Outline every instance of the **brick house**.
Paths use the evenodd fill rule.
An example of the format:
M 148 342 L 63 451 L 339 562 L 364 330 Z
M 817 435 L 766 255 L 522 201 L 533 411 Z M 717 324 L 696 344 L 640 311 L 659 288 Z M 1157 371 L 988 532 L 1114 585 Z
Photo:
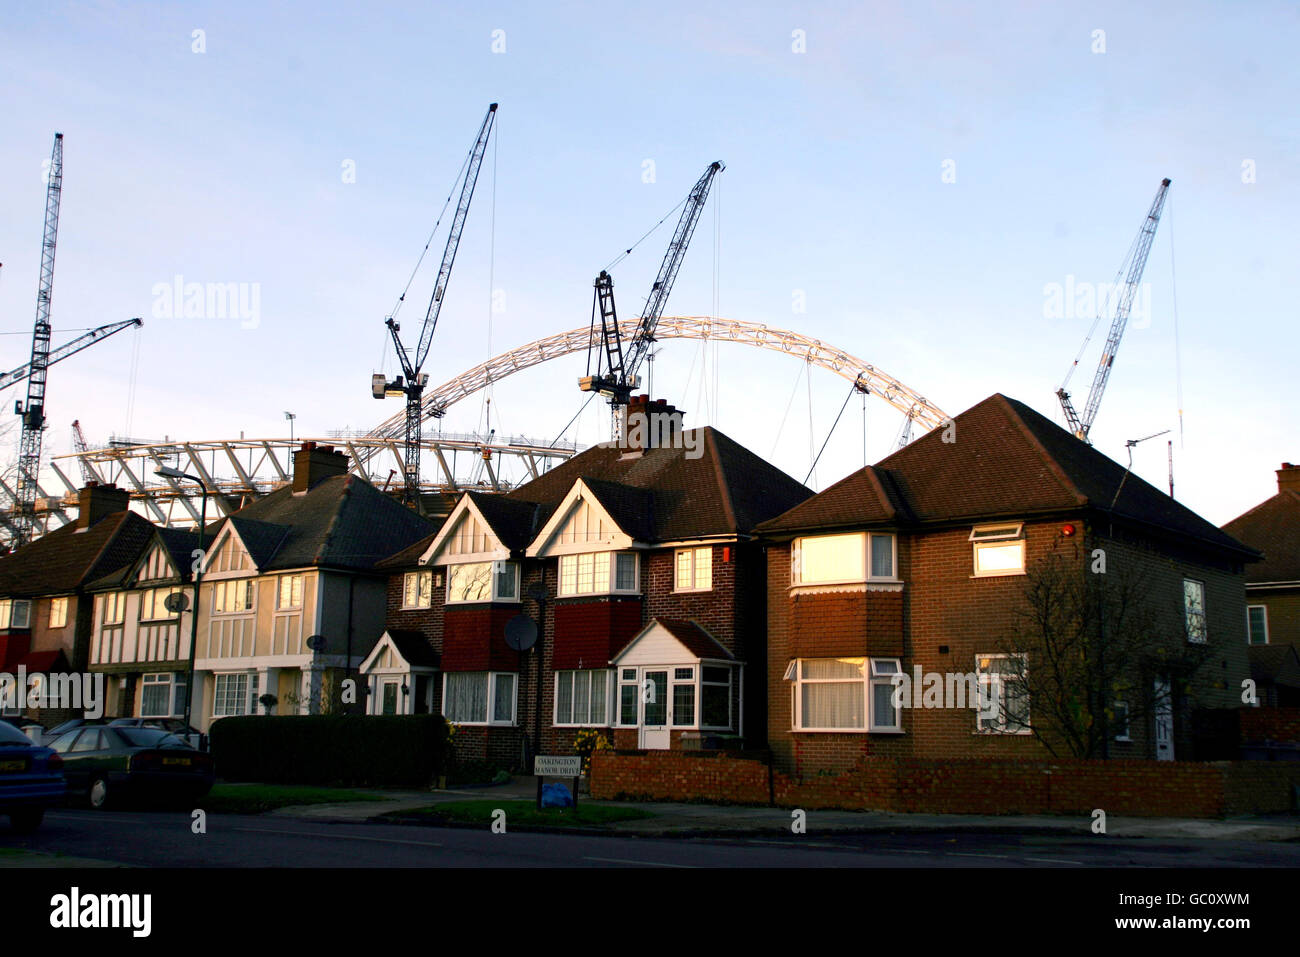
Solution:
M 595 446 L 504 496 L 464 493 L 437 534 L 389 559 L 388 635 L 421 633 L 434 652 L 438 674 L 418 701 L 457 724 L 457 754 L 520 767 L 540 728 L 540 746 L 545 753 L 570 753 L 580 728 L 606 729 L 618 747 L 689 748 L 747 735 L 761 739 L 765 725 L 765 562 L 753 528 L 811 495 L 805 487 L 715 429 L 706 427 L 631 438 L 630 444 Z M 506 625 L 519 616 L 538 617 L 544 595 L 544 614 L 537 646 L 522 654 L 505 644 Z M 629 416 L 648 411 L 678 416 L 675 409 L 641 396 L 628 407 Z
M 1192 709 L 1238 707 L 1241 682 L 1247 676 L 1244 565 L 1259 555 L 1031 409 L 997 393 L 920 439 L 758 527 L 768 547 L 768 738 L 778 769 L 799 775 L 849 770 L 867 756 L 907 758 L 1042 758 L 1050 754 L 1033 733 L 1046 727 L 1047 702 L 1035 703 L 1024 691 L 1042 648 L 1014 646 L 1024 622 L 1025 588 L 1052 555 L 1068 581 L 1081 584 L 1096 570 L 1096 549 L 1102 549 L 1108 585 L 1137 575 L 1154 614 L 1149 650 L 1157 664 L 1126 676 L 1128 701 L 1112 696 L 1105 711 L 1115 732 L 1106 754 L 1134 758 L 1191 756 Z M 892 696 L 897 675 L 920 678 L 930 674 L 959 676 L 952 690 L 988 695 L 979 711 L 937 694 L 934 707 L 914 691 L 901 708 Z M 1193 676 L 1160 669 L 1159 661 L 1194 654 L 1207 660 Z
M 1286 462 L 1277 471 L 1278 493 L 1222 527 L 1226 532 L 1264 553 L 1263 561 L 1249 567 L 1246 574 L 1247 630 L 1252 670 L 1259 686 L 1261 703 L 1269 705 L 1300 706 L 1300 466 Z
M 87 670 L 93 627 L 93 595 L 89 589 L 93 582 L 133 564 L 155 535 L 154 525 L 128 509 L 130 493 L 111 484 L 90 483 L 79 492 L 79 513 L 76 521 L 33 541 L 0 560 L 0 673 L 16 675 L 20 666 L 29 675 L 80 673 Z M 30 709 L 12 695 L 0 705 L 6 715 L 22 714 L 50 726 L 81 713 L 72 709 Z

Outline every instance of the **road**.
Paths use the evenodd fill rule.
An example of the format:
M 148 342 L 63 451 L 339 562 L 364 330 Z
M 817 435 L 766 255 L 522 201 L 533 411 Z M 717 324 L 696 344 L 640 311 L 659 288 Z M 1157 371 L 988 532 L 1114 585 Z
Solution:
M 658 868 L 707 867 L 933 867 L 1085 868 L 1090 867 L 1300 867 L 1300 844 L 1212 840 L 1179 841 L 1062 835 L 950 832 L 795 835 L 777 832 L 769 837 L 739 836 L 722 839 L 681 839 L 515 832 L 495 835 L 488 827 L 469 829 L 358 823 L 330 823 L 278 816 L 210 815 L 206 834 L 192 834 L 189 814 L 170 812 L 99 812 L 67 809 L 50 812 L 37 834 L 18 837 L 0 825 L 0 848 L 11 847 L 137 866 L 192 867 L 635 867 Z

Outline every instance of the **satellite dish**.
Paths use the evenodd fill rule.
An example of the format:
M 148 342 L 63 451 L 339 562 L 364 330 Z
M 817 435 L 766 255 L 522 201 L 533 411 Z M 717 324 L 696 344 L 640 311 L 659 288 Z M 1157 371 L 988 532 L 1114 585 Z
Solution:
M 187 595 L 182 592 L 175 592 L 170 594 L 165 598 L 164 603 L 166 610 L 174 614 L 183 612 L 188 609 L 189 603 L 189 599 Z
M 537 640 L 538 630 L 535 621 L 527 615 L 520 614 L 507 621 L 505 628 L 505 641 L 508 647 L 519 652 L 525 651 L 533 647 Z
M 323 651 L 327 644 L 325 636 L 317 634 L 308 637 L 306 641 L 307 647 L 313 651 Z

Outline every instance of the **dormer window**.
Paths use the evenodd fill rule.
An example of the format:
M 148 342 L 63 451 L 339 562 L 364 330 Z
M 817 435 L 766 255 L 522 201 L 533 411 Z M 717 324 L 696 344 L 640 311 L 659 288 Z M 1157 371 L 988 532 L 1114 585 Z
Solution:
M 1024 574 L 1025 568 L 1025 541 L 1023 537 L 1023 523 L 1008 523 L 996 525 L 974 526 L 968 540 L 974 544 L 974 577 L 987 577 Z

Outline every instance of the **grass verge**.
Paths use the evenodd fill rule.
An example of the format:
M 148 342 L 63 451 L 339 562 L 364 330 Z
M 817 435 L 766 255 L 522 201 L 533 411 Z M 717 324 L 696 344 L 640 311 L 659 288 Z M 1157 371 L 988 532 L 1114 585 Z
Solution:
M 206 797 L 194 803 L 210 813 L 256 814 L 288 806 L 384 800 L 383 796 L 374 793 L 349 789 L 286 785 L 236 784 L 216 784 Z
M 562 827 L 570 826 L 598 827 L 621 821 L 645 819 L 655 816 L 650 812 L 642 809 L 580 803 L 577 808 L 537 808 L 535 802 L 524 800 L 505 801 L 480 799 L 446 802 L 412 810 L 389 812 L 388 816 L 422 820 L 431 823 L 441 822 L 491 825 L 495 810 L 505 811 L 507 827 L 514 825 L 533 826 L 539 825 Z

